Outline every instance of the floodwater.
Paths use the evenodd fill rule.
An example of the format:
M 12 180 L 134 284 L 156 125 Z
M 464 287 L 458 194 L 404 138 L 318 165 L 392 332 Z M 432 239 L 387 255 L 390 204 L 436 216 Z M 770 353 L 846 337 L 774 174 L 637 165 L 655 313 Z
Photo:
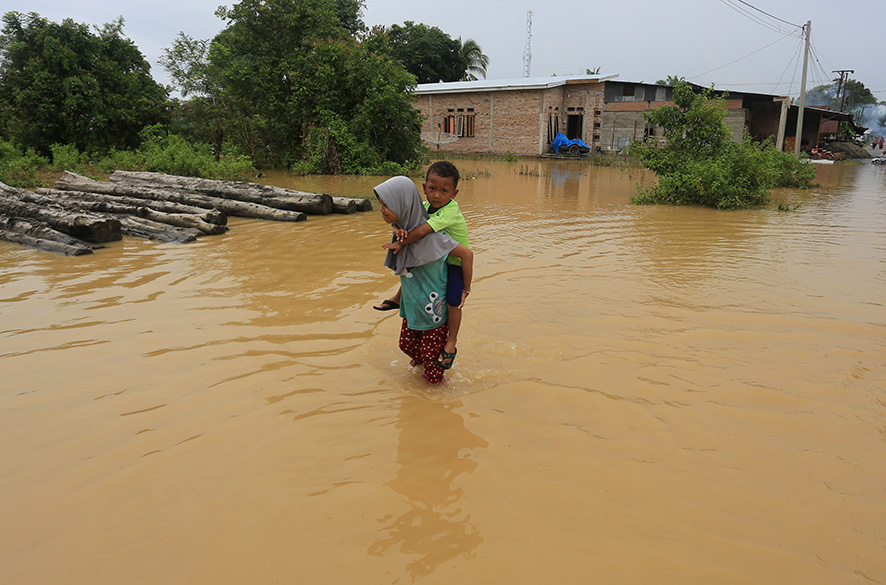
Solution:
M 457 161 L 466 175 L 459 197 L 477 254 L 475 275 L 454 367 L 443 387 L 429 387 L 396 348 L 400 318 L 370 308 L 398 286 L 382 263 L 388 229 L 376 212 L 290 224 L 238 219 L 229 233 L 182 246 L 125 239 L 91 257 L 69 258 L 0 243 L 0 580 L 5 585 L 64 583 L 96 585 L 319 583 L 365 584 L 610 583 L 616 584 L 886 583 L 886 169 L 863 163 L 820 167 L 819 187 L 806 191 L 779 190 L 766 210 L 732 212 L 629 204 L 637 183 L 651 180 L 644 172 L 592 167 L 569 161 L 472 162 Z M 382 178 L 272 177 L 277 184 L 344 195 L 366 194 Z

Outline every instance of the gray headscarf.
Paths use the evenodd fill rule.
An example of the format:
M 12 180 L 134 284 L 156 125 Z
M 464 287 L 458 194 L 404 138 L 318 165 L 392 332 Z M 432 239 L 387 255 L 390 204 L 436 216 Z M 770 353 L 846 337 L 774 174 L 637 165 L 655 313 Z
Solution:
M 428 221 L 428 215 L 422 203 L 417 187 L 412 180 L 404 176 L 397 176 L 389 179 L 374 188 L 375 193 L 398 217 L 397 225 L 409 232 Z M 413 243 L 406 245 L 395 255 L 392 250 L 388 250 L 384 265 L 394 270 L 395 274 L 399 275 L 409 268 L 424 265 L 444 257 L 457 247 L 458 243 L 442 232 L 434 232 Z

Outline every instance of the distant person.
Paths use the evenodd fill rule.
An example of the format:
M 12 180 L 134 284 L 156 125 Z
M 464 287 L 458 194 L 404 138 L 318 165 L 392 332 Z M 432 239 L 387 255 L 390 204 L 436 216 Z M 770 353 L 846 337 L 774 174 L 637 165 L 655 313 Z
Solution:
M 414 229 L 395 229 L 398 240 L 386 246 L 396 254 L 401 246 L 419 241 L 427 235 L 439 232 L 443 232 L 466 248 L 470 248 L 466 222 L 455 199 L 458 193 L 459 172 L 454 164 L 448 161 L 437 161 L 430 166 L 426 173 L 426 180 L 422 185 L 426 200 L 424 206 L 429 216 L 428 221 Z M 457 339 L 462 319 L 461 306 L 470 293 L 470 286 L 465 286 L 460 258 L 451 255 L 447 260 L 448 279 L 446 299 L 448 307 L 449 336 L 437 361 L 439 366 L 444 369 L 451 368 L 457 352 Z M 378 310 L 388 310 L 399 307 L 400 290 L 391 298 L 374 307 Z
M 881 150 L 883 149 L 884 143 L 884 137 L 880 137 L 878 141 L 878 145 Z
M 473 252 L 441 232 L 433 232 L 412 243 L 381 246 L 388 250 L 384 264 L 400 277 L 401 285 L 398 304 L 402 320 L 399 348 L 411 358 L 410 366 L 424 365 L 424 377 L 430 384 L 442 383 L 445 369 L 439 363 L 439 357 L 449 336 L 448 313 L 446 301 L 447 275 L 446 257 L 455 256 L 461 260 L 465 288 L 470 289 L 473 270 Z M 384 221 L 409 232 L 427 223 L 428 217 L 415 184 L 408 177 L 398 176 L 387 180 L 374 188 L 374 192 L 380 204 Z M 467 295 L 463 295 L 458 308 L 463 306 Z

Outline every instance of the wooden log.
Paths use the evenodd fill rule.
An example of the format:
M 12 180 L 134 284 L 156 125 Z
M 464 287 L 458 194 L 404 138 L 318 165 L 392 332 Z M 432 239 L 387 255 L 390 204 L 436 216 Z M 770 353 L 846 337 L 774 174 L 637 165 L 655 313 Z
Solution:
M 372 200 L 365 198 L 354 198 L 356 203 L 356 207 L 358 212 L 363 212 L 372 211 L 373 207 L 372 206 Z
M 91 211 L 131 215 L 149 219 L 153 221 L 179 227 L 195 228 L 203 234 L 214 235 L 223 233 L 228 229 L 224 226 L 203 221 L 201 217 L 193 214 L 171 213 L 157 211 L 146 205 L 147 201 L 135 199 L 140 205 L 133 205 L 117 202 L 113 196 L 102 200 L 102 195 L 95 195 L 99 200 L 92 199 L 88 193 L 39 188 L 36 192 L 37 196 L 47 196 L 50 200 L 63 206 Z
M 200 206 L 191 205 L 162 196 L 155 196 L 149 189 L 133 188 L 128 188 L 120 184 L 97 181 L 65 170 L 64 176 L 56 182 L 56 189 L 64 191 L 74 191 L 92 194 L 91 198 L 95 200 L 106 200 L 105 197 L 114 197 L 117 201 L 130 205 L 147 205 L 157 211 L 169 213 L 183 213 L 197 215 L 205 222 L 221 225 L 227 225 L 227 217 L 225 213 L 217 209 L 210 209 Z M 151 201 L 150 205 L 144 202 Z
M 120 218 L 122 232 L 129 236 L 174 243 L 185 243 L 194 241 L 202 234 L 197 230 L 190 228 L 185 228 L 175 227 L 153 221 L 148 219 L 126 215 Z
M 70 256 L 76 256 L 94 253 L 91 247 L 81 245 L 73 245 L 60 242 L 55 240 L 40 238 L 24 233 L 4 229 L 0 229 L 0 240 L 18 244 L 38 249 L 64 254 Z
M 341 197 L 332 197 L 333 207 L 333 213 L 340 214 L 352 214 L 356 213 L 357 209 L 356 203 L 353 199 Z
M 75 248 L 82 247 L 86 247 L 91 249 L 104 248 L 105 246 L 97 244 L 90 245 L 83 241 L 53 229 L 43 222 L 28 218 L 0 216 L 0 229 L 11 232 L 15 232 L 27 235 L 37 239 L 55 241 Z M 68 254 L 71 255 L 80 255 L 78 254 Z
M 223 181 L 171 175 L 149 172 L 123 171 L 118 170 L 110 175 L 111 182 L 116 182 L 160 185 L 182 190 L 196 191 L 216 197 L 232 199 L 269 206 L 277 209 L 304 212 L 304 213 L 326 215 L 332 212 L 332 196 L 325 194 L 309 193 L 242 181 Z
M 100 243 L 120 240 L 122 236 L 120 222 L 114 219 L 84 212 L 72 213 L 59 207 L 41 205 L 22 200 L 22 194 L 31 192 L 12 188 L 0 182 L 0 193 L 0 214 L 12 217 L 22 217 L 36 219 L 44 222 L 54 229 L 85 241 Z
M 306 214 L 298 211 L 281 210 L 258 204 L 210 196 L 202 193 L 188 192 L 165 186 L 159 186 L 142 183 L 125 183 L 121 182 L 111 183 L 96 182 L 91 186 L 96 192 L 109 195 L 124 195 L 150 201 L 166 201 L 180 203 L 208 210 L 216 210 L 229 216 L 233 216 L 280 221 L 297 222 L 306 220 Z

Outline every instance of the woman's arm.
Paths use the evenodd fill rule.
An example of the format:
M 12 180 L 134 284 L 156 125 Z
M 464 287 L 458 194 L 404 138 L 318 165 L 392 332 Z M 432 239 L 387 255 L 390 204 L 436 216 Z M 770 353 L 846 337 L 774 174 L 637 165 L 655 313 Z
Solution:
M 463 307 L 467 297 L 470 293 L 473 271 L 473 252 L 469 249 L 459 243 L 456 248 L 449 254 L 460 259 L 462 263 L 462 268 L 464 285 L 461 302 L 459 308 Z

